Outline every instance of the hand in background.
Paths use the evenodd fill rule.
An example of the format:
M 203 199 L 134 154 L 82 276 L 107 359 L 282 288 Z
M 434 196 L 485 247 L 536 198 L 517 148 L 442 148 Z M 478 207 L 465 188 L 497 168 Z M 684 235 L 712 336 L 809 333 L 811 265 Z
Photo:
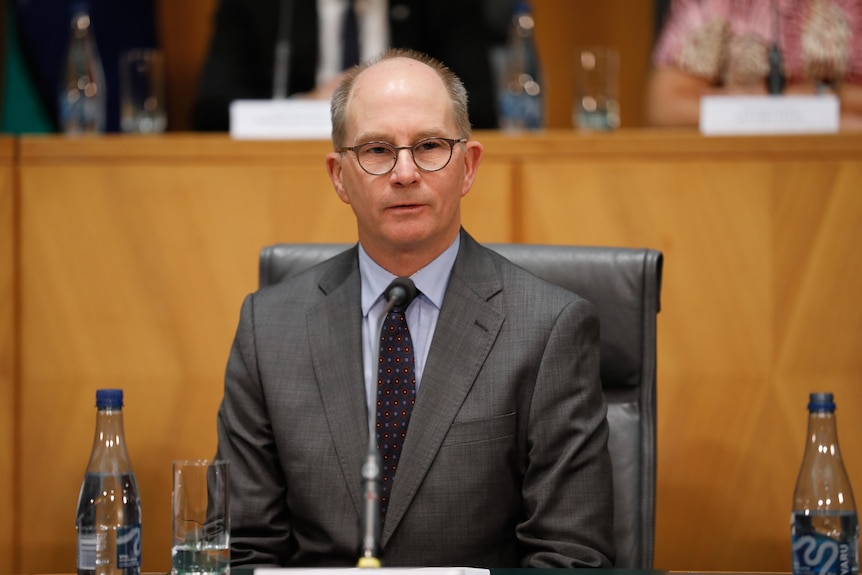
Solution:
M 308 92 L 295 94 L 294 98 L 325 100 L 330 100 L 335 90 L 340 83 L 344 76 L 343 72 L 318 85 L 312 90 Z

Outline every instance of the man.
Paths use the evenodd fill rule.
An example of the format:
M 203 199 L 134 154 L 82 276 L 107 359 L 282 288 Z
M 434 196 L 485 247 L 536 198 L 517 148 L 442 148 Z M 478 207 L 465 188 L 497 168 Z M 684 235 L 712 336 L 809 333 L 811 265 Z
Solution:
M 333 151 L 325 159 L 336 193 L 356 214 L 359 244 L 325 263 L 247 297 L 227 368 L 225 395 L 218 417 L 219 457 L 231 461 L 232 565 L 324 566 L 356 564 L 363 496 L 360 472 L 367 450 L 370 423 L 376 422 L 379 438 L 386 409 L 376 392 L 386 378 L 378 373 L 379 318 L 384 305 L 382 293 L 395 276 L 410 276 L 420 292 L 405 311 L 415 357 L 407 362 L 415 379 L 405 397 L 416 397 L 390 487 L 385 479 L 381 558 L 384 566 L 608 567 L 614 560 L 612 484 L 605 405 L 599 380 L 598 318 L 587 300 L 542 281 L 478 244 L 460 226 L 460 201 L 472 186 L 484 149 L 470 137 L 464 86 L 448 69 L 426 55 L 396 50 L 350 71 L 332 99 Z
M 193 111 L 193 123 L 196 130 L 223 131 L 229 130 L 229 103 L 236 99 L 267 99 L 272 97 L 274 57 L 280 12 L 288 11 L 290 50 L 288 86 L 289 95 L 328 99 L 340 78 L 341 29 L 343 14 L 353 4 L 343 0 L 220 0 L 215 14 L 213 35 L 201 75 Z M 442 61 L 463 79 L 471 94 L 470 114 L 474 129 L 497 128 L 495 86 L 490 59 L 490 50 L 505 41 L 512 0 L 356 0 L 360 54 L 364 59 L 389 47 L 410 48 L 422 51 Z

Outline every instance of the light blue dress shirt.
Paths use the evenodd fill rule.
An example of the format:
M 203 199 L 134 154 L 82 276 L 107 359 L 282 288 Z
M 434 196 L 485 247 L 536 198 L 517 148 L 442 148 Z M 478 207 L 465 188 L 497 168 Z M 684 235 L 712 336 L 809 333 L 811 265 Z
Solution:
M 413 341 L 417 397 L 424 368 L 447 286 L 460 244 L 460 233 L 455 241 L 437 258 L 411 276 L 420 293 L 409 305 L 406 311 L 406 320 Z M 362 339 L 363 343 L 363 364 L 369 420 L 370 425 L 375 408 L 379 337 L 382 321 L 380 315 L 385 307 L 384 292 L 391 282 L 397 277 L 380 266 L 366 253 L 360 242 L 359 249 L 359 266 L 361 278 L 361 307 L 363 315 Z

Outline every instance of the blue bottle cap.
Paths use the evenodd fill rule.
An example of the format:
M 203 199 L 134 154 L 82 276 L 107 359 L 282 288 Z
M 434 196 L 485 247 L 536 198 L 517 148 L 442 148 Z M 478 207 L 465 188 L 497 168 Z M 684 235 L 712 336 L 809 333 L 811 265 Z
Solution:
M 819 393 L 811 393 L 809 397 L 808 411 L 827 411 L 831 412 L 835 410 L 835 404 L 833 400 L 833 393 L 817 392 Z
M 96 405 L 98 409 L 113 408 L 123 408 L 123 389 L 99 389 L 96 393 Z

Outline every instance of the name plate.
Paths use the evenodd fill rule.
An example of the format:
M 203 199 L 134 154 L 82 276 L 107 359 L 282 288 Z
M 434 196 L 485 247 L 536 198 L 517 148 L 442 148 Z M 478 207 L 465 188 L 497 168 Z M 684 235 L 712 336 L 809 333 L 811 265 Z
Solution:
M 330 101 L 326 100 L 298 99 L 281 99 L 279 100 L 236 100 L 230 104 L 230 136 L 235 139 L 262 140 L 295 139 L 331 139 Z
M 705 135 L 759 135 L 836 133 L 839 128 L 840 104 L 836 95 L 824 95 L 735 96 L 705 96 L 701 99 L 700 114 L 700 132 Z

